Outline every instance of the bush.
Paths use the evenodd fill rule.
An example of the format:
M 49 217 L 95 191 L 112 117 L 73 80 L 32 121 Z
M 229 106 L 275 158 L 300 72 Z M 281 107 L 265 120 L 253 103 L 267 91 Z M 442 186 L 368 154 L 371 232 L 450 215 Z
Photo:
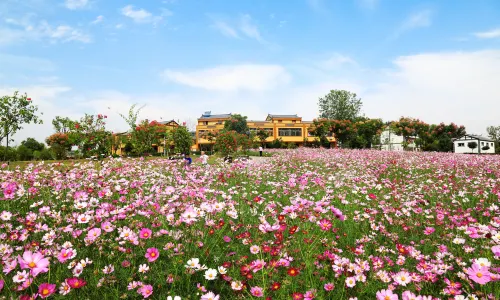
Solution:
M 48 149 L 44 149 L 40 151 L 34 151 L 33 154 L 33 158 L 37 160 L 52 160 L 53 158 L 53 156 L 50 150 Z
M 32 150 L 27 147 L 23 145 L 19 145 L 16 150 L 17 154 L 17 159 L 21 161 L 25 161 L 32 160 L 33 158 L 33 154 Z
M 17 160 L 17 153 L 15 149 L 9 147 L 8 150 L 6 147 L 2 146 L 0 146 L 0 161 L 13 161 Z
M 51 154 L 52 152 L 51 157 L 55 157 L 54 158 L 59 160 L 66 159 L 67 157 L 67 147 L 63 145 L 59 144 L 55 143 L 57 144 L 52 144 L 50 148 Z

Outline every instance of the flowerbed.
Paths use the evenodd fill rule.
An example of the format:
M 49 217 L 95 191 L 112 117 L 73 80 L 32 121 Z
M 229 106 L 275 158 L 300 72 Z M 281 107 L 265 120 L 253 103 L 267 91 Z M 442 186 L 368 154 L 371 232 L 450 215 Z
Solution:
M 0 296 L 28 299 L 32 298 L 113 299 L 123 298 L 182 299 L 235 299 L 242 298 L 287 299 L 492 299 L 499 296 L 500 214 L 498 203 L 500 196 L 500 158 L 444 154 L 300 149 L 281 152 L 266 162 L 225 164 L 221 162 L 208 166 L 193 165 L 187 168 L 175 161 L 163 160 L 115 159 L 99 164 L 90 162 L 68 166 L 39 164 L 8 171 L 4 165 L 0 172 L 0 252 L 2 267 Z

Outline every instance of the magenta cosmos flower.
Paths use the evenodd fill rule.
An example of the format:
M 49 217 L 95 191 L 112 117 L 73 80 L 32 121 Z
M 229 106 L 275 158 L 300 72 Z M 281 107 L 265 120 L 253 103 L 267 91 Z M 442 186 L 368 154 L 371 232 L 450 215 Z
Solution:
M 157 248 L 148 248 L 146 252 L 145 257 L 147 258 L 148 262 L 154 262 L 159 256 L 159 252 Z
M 388 290 L 381 290 L 376 293 L 377 300 L 398 300 L 398 295 L 393 293 L 391 290 L 387 289 Z
M 142 298 L 147 298 L 153 294 L 153 287 L 150 285 L 143 285 L 142 287 L 137 290 L 137 292 L 141 294 L 144 297 Z
M 495 245 L 497 246 L 493 246 L 491 249 L 491 250 L 495 256 L 500 256 L 500 245 Z
M 263 289 L 261 287 L 255 286 L 250 289 L 251 294 L 255 297 L 263 297 Z
M 32 274 L 35 278 L 39 273 L 44 273 L 48 271 L 48 268 L 49 262 L 41 253 L 37 252 L 33 254 L 31 251 L 28 251 L 24 252 L 23 257 L 18 257 L 18 259 L 21 269 L 27 269 L 27 268 L 31 269 Z
M 38 293 L 39 294 L 41 298 L 46 298 L 53 294 L 56 290 L 56 285 L 54 284 L 44 283 L 39 286 Z
M 484 266 L 479 266 L 478 264 L 474 263 L 471 268 L 466 269 L 466 272 L 470 279 L 477 283 L 481 285 L 483 285 L 491 281 L 490 271 L 489 273 L 488 267 Z
M 146 228 L 142 228 L 140 231 L 139 235 L 141 239 L 147 239 L 151 238 L 152 232 L 150 229 Z

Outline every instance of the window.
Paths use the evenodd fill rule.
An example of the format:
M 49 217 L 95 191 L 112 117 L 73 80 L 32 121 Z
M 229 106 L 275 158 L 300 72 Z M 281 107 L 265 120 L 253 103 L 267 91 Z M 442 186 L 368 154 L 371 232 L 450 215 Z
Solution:
M 278 135 L 281 136 L 302 136 L 302 129 L 300 128 L 279 128 L 278 131 Z
M 493 143 L 490 143 L 490 146 L 493 147 Z
M 202 123 L 205 125 L 208 125 L 208 121 L 206 121 Z
M 485 142 L 482 142 L 482 146 L 486 145 L 485 144 Z
M 464 147 L 464 143 L 458 143 L 458 147 Z
M 282 123 L 282 120 L 278 120 L 278 123 Z
M 296 120 L 292 120 L 292 123 L 296 123 Z

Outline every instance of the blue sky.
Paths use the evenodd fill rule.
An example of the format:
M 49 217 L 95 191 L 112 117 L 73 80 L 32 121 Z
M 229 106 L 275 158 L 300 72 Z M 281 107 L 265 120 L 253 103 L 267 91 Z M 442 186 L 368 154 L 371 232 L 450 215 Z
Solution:
M 483 0 L 412 1 L 406 0 L 295 0 L 286 1 L 258 0 L 219 1 L 199 0 L 112 0 L 1 0 L 0 5 L 0 94 L 5 95 L 15 90 L 28 93 L 44 113 L 45 125 L 27 127 L 15 137 L 17 142 L 30 135 L 42 140 L 52 132 L 50 121 L 56 114 L 79 118 L 85 113 L 104 113 L 109 115 L 109 130 L 120 131 L 126 129 L 126 123 L 118 117 L 134 103 L 147 104 L 140 117 L 152 119 L 177 119 L 193 125 L 203 111 L 242 113 L 252 119 L 264 119 L 267 113 L 296 113 L 308 120 L 317 116 L 317 99 L 332 89 L 347 89 L 357 93 L 363 99 L 365 115 L 391 120 L 404 116 L 418 117 L 429 123 L 452 122 L 465 125 L 470 133 L 484 133 L 487 125 L 499 125 L 500 91 L 497 86 L 500 81 L 500 2 Z

